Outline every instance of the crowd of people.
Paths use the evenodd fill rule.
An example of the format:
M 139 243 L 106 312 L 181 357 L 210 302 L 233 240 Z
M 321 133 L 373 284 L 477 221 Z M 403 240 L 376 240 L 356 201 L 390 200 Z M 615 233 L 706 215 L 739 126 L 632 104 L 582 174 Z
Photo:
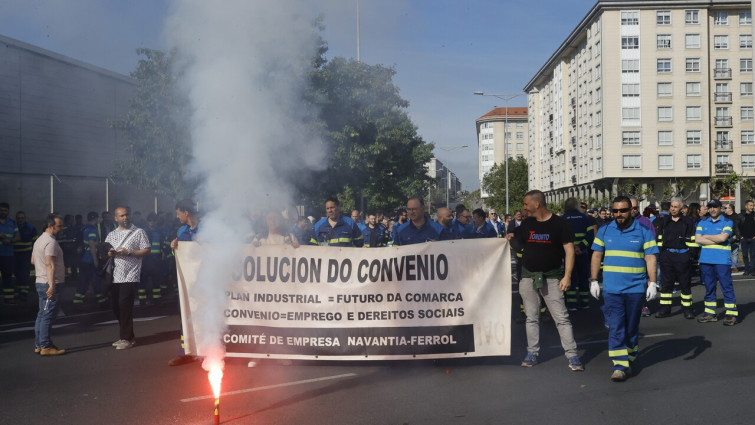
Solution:
M 527 338 L 527 355 L 521 365 L 529 368 L 538 363 L 540 321 L 546 318 L 555 322 L 570 369 L 577 371 L 585 370 L 577 354 L 569 316 L 570 311 L 591 308 L 590 296 L 604 299 L 601 308 L 609 334 L 609 354 L 614 364 L 612 381 L 625 381 L 638 354 L 639 317 L 651 315 L 647 303 L 660 296 L 655 318 L 666 318 L 672 315 L 673 296 L 678 290 L 683 316 L 705 324 L 718 321 L 717 288 L 719 284 L 724 298 L 724 325 L 735 326 L 738 314 L 731 273 L 738 272 L 741 252 L 744 276 L 755 274 L 755 204 L 749 199 L 742 214 L 714 199 L 704 205 L 683 203 L 679 197 L 660 203 L 660 211 L 649 205 L 640 213 L 637 198 L 618 196 L 609 208 L 593 209 L 573 198 L 566 200 L 563 213 L 550 212 L 543 193 L 537 190 L 526 193 L 523 209 L 500 218 L 495 210 L 438 208 L 433 218 L 427 213 L 423 198 L 411 198 L 390 217 L 378 212 L 342 214 L 338 198 L 325 200 L 325 216 L 315 222 L 314 217 L 300 217 L 291 210 L 254 213 L 253 230 L 245 239 L 255 246 L 284 244 L 373 248 L 458 239 L 508 238 L 512 249 L 512 279 L 518 283 Z M 11 221 L 9 204 L 0 202 L 0 271 L 2 275 L 4 304 L 11 305 L 31 292 L 30 273 L 33 266 L 39 311 L 35 331 L 35 351 L 45 356 L 65 353 L 51 342 L 50 331 L 60 300 L 58 287 L 70 276 L 78 281 L 73 300 L 74 308 L 81 309 L 90 287 L 99 307 L 112 309 L 119 322 L 119 339 L 112 344 L 117 350 L 134 347 L 133 304 L 160 302 L 166 289 L 175 288 L 175 252 L 179 241 L 196 241 L 201 222 L 192 200 L 181 200 L 176 206 L 175 214 L 148 214 L 146 218 L 126 207 L 116 207 L 114 217 L 108 212 L 88 212 L 86 224 L 81 216 L 51 214 L 45 218 L 45 229 L 39 235 L 20 210 Z M 691 276 L 698 272 L 706 290 L 702 315 L 693 309 Z M 181 352 L 170 364 L 175 366 L 195 360 Z M 109 283 L 102 271 L 108 263 L 112 264 Z

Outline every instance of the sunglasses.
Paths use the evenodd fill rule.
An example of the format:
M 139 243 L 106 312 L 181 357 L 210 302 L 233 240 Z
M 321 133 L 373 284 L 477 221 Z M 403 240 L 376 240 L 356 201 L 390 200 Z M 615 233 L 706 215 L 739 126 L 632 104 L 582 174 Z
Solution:
M 611 209 L 612 213 L 626 213 L 630 211 L 630 208 L 622 208 L 618 209 Z

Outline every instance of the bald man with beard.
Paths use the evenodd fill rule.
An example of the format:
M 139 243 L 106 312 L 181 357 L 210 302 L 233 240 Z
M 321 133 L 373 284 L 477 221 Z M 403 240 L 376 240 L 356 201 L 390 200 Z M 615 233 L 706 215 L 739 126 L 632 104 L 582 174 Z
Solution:
M 441 225 L 442 229 L 439 240 L 441 241 L 448 240 L 452 240 L 461 239 L 461 236 L 458 231 L 458 227 L 454 225 L 454 220 L 452 211 L 449 208 L 444 207 L 437 209 L 437 222 Z

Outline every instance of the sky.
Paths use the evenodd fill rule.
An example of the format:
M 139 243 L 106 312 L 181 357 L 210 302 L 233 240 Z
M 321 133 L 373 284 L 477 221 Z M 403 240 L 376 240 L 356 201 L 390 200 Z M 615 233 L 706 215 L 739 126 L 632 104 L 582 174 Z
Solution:
M 504 106 L 504 102 L 494 97 L 473 96 L 474 91 L 496 94 L 523 93 L 523 88 L 594 5 L 596 0 L 540 0 L 522 1 L 500 0 L 359 0 L 361 62 L 391 66 L 397 71 L 393 81 L 400 88 L 400 95 L 409 102 L 409 114 L 423 139 L 436 145 L 435 154 L 460 178 L 464 190 L 478 190 L 478 157 L 475 120 L 497 106 Z M 0 34 L 119 73 L 129 74 L 139 61 L 135 49 L 142 47 L 161 49 L 167 45 L 164 27 L 172 2 L 165 0 L 0 0 Z M 322 15 L 325 28 L 322 35 L 330 47 L 326 57 L 357 57 L 357 0 L 312 0 L 307 3 L 310 10 L 300 10 L 305 17 Z M 509 106 L 526 106 L 526 95 L 509 101 Z

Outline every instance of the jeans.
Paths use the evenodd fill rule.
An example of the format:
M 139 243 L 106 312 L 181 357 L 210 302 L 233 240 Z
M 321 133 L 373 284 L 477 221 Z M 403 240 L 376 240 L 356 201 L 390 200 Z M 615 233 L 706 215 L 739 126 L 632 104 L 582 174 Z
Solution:
M 742 239 L 740 243 L 740 249 L 742 253 L 743 261 L 746 273 L 753 273 L 755 266 L 755 239 L 750 238 L 748 239 Z
M 50 333 L 53 321 L 57 315 L 60 293 L 60 284 L 56 284 L 55 292 L 48 302 L 47 291 L 49 288 L 49 283 L 36 283 L 36 289 L 38 294 L 39 308 L 35 324 L 35 346 L 39 348 L 47 348 L 53 345 L 50 337 Z
M 519 292 L 523 300 L 526 316 L 526 331 L 528 347 L 527 351 L 538 354 L 540 349 L 539 338 L 540 300 L 539 294 L 541 294 L 554 320 L 567 358 L 577 355 L 577 346 L 573 336 L 573 332 L 563 293 L 559 287 L 559 279 L 552 278 L 544 279 L 544 285 L 538 292 L 533 289 L 533 279 L 522 277 L 519 286 Z
M 731 249 L 731 268 L 736 268 L 738 267 L 739 259 L 739 253 L 740 251 L 739 246 L 739 242 L 732 244 Z

